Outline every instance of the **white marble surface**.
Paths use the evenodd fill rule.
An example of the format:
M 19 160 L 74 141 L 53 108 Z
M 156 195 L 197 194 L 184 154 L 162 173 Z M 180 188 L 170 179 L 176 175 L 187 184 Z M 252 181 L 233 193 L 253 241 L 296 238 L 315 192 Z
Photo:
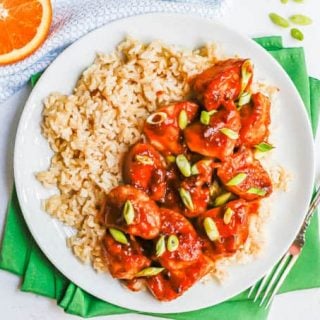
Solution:
M 233 5 L 221 20 L 225 24 L 230 26 L 252 37 L 276 34 L 283 36 L 285 46 L 305 46 L 309 74 L 320 79 L 320 65 L 319 61 L 320 51 L 320 43 L 319 39 L 320 31 L 320 2 L 316 0 L 305 0 L 303 6 L 291 0 L 285 5 L 280 3 L 280 0 L 233 0 Z M 79 317 L 68 315 L 58 308 L 53 300 L 32 294 L 20 292 L 18 288 L 20 279 L 14 275 L 0 270 L 0 301 L 1 319 L 27 320 L 72 319 L 80 319 Z M 0 106 L 0 215 L 0 233 L 2 233 L 8 199 L 13 181 L 12 162 L 14 138 L 20 114 L 31 88 L 26 87 Z M 277 296 L 272 306 L 269 317 L 270 320 L 280 320 L 285 319 L 298 320 L 302 318 L 310 320 L 317 320 L 320 316 L 320 288 L 289 293 Z M 272 10 L 285 16 L 297 13 L 305 13 L 312 17 L 314 21 L 313 25 L 304 28 L 305 40 L 301 43 L 290 38 L 289 30 L 281 29 L 271 24 L 267 16 Z M 316 140 L 316 182 L 320 182 L 320 132 Z M 98 319 L 151 319 L 151 317 L 125 316 L 101 317 Z

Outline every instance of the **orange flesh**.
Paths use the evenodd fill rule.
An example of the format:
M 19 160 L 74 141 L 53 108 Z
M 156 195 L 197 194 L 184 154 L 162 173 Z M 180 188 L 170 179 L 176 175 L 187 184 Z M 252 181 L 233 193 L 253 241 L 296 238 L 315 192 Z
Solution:
M 30 54 L 40 46 L 48 33 L 51 21 L 51 6 L 49 0 L 0 0 L 0 65 L 14 62 L 21 59 Z

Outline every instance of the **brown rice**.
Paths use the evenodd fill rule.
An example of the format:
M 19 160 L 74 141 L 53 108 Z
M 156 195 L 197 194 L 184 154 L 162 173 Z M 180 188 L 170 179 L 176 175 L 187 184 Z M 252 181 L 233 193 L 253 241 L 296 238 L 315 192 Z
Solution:
M 121 158 L 131 145 L 140 140 L 142 126 L 146 117 L 160 105 L 187 98 L 189 93 L 189 78 L 210 66 L 217 60 L 215 45 L 210 44 L 193 51 L 184 50 L 155 41 L 147 44 L 129 38 L 119 44 L 115 52 L 108 54 L 98 54 L 93 64 L 83 72 L 72 94 L 66 95 L 54 93 L 45 99 L 43 113 L 42 132 L 54 152 L 49 170 L 37 173 L 37 179 L 47 187 L 58 187 L 59 193 L 43 201 L 44 210 L 66 224 L 76 229 L 77 233 L 68 239 L 68 244 L 79 259 L 84 262 L 91 262 L 96 270 L 101 271 L 105 269 L 100 258 L 99 241 L 104 234 L 104 228 L 96 219 L 105 193 L 121 182 Z M 251 237 L 242 251 L 234 258 L 239 260 L 242 253 L 255 253 L 259 251 L 261 239 L 261 231 L 257 232 L 266 215 L 259 215 L 258 221 L 253 221 L 250 230 Z M 217 268 L 217 276 L 222 272 Z M 221 266 L 227 261 L 221 261 Z

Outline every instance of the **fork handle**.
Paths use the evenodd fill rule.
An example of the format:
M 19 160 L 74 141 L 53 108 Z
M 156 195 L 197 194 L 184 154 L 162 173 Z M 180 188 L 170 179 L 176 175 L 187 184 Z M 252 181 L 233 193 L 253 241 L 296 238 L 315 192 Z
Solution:
M 305 217 L 302 225 L 292 245 L 293 246 L 297 248 L 295 249 L 300 249 L 304 246 L 305 240 L 305 236 L 307 228 L 309 225 L 312 217 L 320 201 L 320 188 L 319 186 L 314 197 L 310 205 L 307 213 Z

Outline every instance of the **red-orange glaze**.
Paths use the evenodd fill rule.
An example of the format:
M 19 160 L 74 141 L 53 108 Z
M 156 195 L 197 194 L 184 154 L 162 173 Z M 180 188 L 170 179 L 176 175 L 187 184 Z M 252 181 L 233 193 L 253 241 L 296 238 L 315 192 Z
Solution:
M 154 258 L 159 261 L 161 265 L 167 269 L 172 270 L 183 269 L 196 261 L 202 255 L 201 248 L 201 242 L 192 224 L 182 215 L 177 212 L 167 209 L 164 208 L 160 209 L 161 221 L 161 228 L 160 235 L 165 237 L 166 242 L 170 235 L 176 235 L 179 241 L 179 246 L 175 251 L 171 252 L 167 250 L 160 256 Z M 157 239 L 159 238 L 155 239 L 155 243 L 159 240 Z
M 188 101 L 183 101 L 159 108 L 156 113 L 162 112 L 167 115 L 166 119 L 162 122 L 158 124 L 152 124 L 147 121 L 144 126 L 144 132 L 147 137 L 149 141 L 154 147 L 165 155 L 171 154 L 176 155 L 184 153 L 185 149 L 182 143 L 182 130 L 180 129 L 178 121 L 180 112 L 183 110 L 185 110 L 187 114 L 188 121 L 191 122 L 197 114 L 198 109 L 198 105 L 192 102 Z
M 193 88 L 203 102 L 204 105 L 207 110 L 212 110 L 217 108 L 226 101 L 238 99 L 241 89 L 241 70 L 242 64 L 247 60 L 239 59 L 227 59 L 229 60 L 220 61 L 211 67 L 195 77 L 193 84 Z M 247 86 L 244 90 L 248 90 L 251 84 L 252 75 Z
M 165 170 L 161 156 L 157 150 L 152 145 L 144 143 L 137 143 L 131 147 L 128 153 L 125 157 L 125 162 L 123 168 L 123 178 L 125 183 L 130 184 L 136 188 L 145 191 L 149 195 L 152 200 L 158 201 L 162 200 L 165 196 L 166 191 Z
M 196 122 L 187 127 L 184 131 L 185 138 L 188 148 L 193 151 L 205 156 L 216 158 L 223 160 L 230 155 L 231 155 L 238 139 L 233 139 L 222 133 L 221 128 L 228 128 L 238 134 L 241 126 L 240 120 L 240 116 L 233 101 L 229 101 L 222 106 L 211 116 L 209 125 L 205 125 L 199 122 Z
M 236 153 L 229 157 L 217 170 L 217 174 L 221 181 L 225 186 L 225 188 L 246 200 L 253 200 L 259 198 L 266 197 L 270 195 L 272 191 L 272 183 L 270 178 L 268 174 L 259 161 L 253 157 L 253 153 L 252 150 L 243 148 Z M 228 182 L 240 173 L 246 174 L 246 178 L 240 183 L 236 185 L 232 186 L 228 186 Z M 265 195 L 259 195 L 252 193 L 247 192 L 252 188 L 256 188 L 261 190 L 265 192 Z
M 203 250 L 204 254 L 211 258 L 213 261 L 224 256 L 228 256 L 236 252 L 245 242 L 247 240 L 249 227 L 248 222 L 249 215 L 257 213 L 259 205 L 257 202 L 249 203 L 244 200 L 241 199 L 232 201 L 221 207 L 211 209 L 199 216 L 197 220 L 198 227 L 201 232 L 204 242 Z M 215 241 L 211 241 L 207 236 L 204 230 L 203 224 L 205 217 L 209 217 L 213 219 L 219 232 L 220 238 Z M 226 224 L 223 218 L 228 207 L 233 211 L 230 222 Z
M 266 96 L 259 92 L 252 95 L 252 102 L 244 106 L 240 110 L 241 124 L 240 137 L 238 143 L 241 145 L 245 145 L 249 147 L 252 147 L 262 142 L 267 140 L 269 135 L 270 115 L 270 99 Z
M 199 107 L 196 103 L 188 101 L 177 102 L 160 108 L 146 120 L 143 130 L 148 142 L 133 145 L 125 157 L 123 169 L 123 179 L 126 184 L 112 189 L 106 196 L 105 202 L 100 214 L 107 229 L 113 227 L 125 233 L 128 244 L 117 243 L 107 230 L 102 242 L 105 263 L 114 277 L 122 279 L 129 289 L 137 291 L 145 284 L 156 298 L 161 301 L 170 301 L 180 296 L 214 267 L 214 263 L 219 259 L 232 255 L 243 246 L 248 237 L 250 216 L 258 212 L 260 198 L 269 196 L 273 190 L 270 177 L 259 161 L 253 157 L 253 146 L 268 139 L 270 119 L 270 100 L 260 92 L 252 94 L 250 103 L 239 108 L 235 107 L 239 97 L 244 92 L 251 94 L 252 66 L 248 64 L 249 77 L 243 89 L 242 72 L 245 59 L 230 59 L 217 63 L 194 78 L 192 86 L 195 94 L 203 105 Z M 210 187 L 213 181 L 219 179 L 222 188 L 233 193 L 233 200 L 220 207 L 212 208 L 210 201 Z M 213 219 L 219 234 L 216 240 L 209 239 L 204 228 L 204 220 L 207 216 Z M 165 268 L 157 275 L 136 278 L 136 273 L 147 267 L 160 267 Z M 134 210 L 134 219 L 128 222 L 123 215 L 124 204 L 129 200 Z M 175 156 L 184 154 L 187 160 L 186 168 L 192 168 L 191 173 L 178 167 Z M 200 123 L 200 108 L 212 111 L 208 125 Z M 171 251 L 168 246 L 169 236 L 176 236 L 178 245 Z M 230 185 L 230 180 L 241 173 L 245 175 L 244 179 L 235 185 Z M 156 249 L 160 239 L 164 239 L 165 244 L 160 253 Z M 185 123 L 179 124 L 182 109 L 187 117 Z M 224 219 L 226 210 L 232 213 L 229 220 Z M 189 196 L 182 202 L 181 190 Z M 227 134 L 220 129 L 228 129 Z
M 159 209 L 155 202 L 148 197 L 147 194 L 129 185 L 122 186 L 118 186 L 110 191 L 106 198 L 105 213 L 105 223 L 107 227 L 114 227 L 132 235 L 147 239 L 151 239 L 155 237 L 159 234 L 160 226 L 160 216 Z M 127 200 L 131 202 L 134 209 L 134 219 L 132 223 L 128 225 L 124 218 L 123 211 L 124 205 Z
M 138 243 L 133 237 L 131 237 L 128 244 L 121 244 L 115 241 L 111 235 L 107 232 L 103 239 L 102 243 L 103 253 L 105 260 L 107 266 L 111 274 L 114 278 L 123 279 L 133 279 L 138 272 L 147 267 L 151 265 L 151 260 L 144 255 L 142 247 Z
M 156 298 L 161 301 L 170 301 L 180 296 L 205 275 L 209 272 L 212 267 L 212 265 L 208 258 L 203 255 L 201 255 L 199 259 L 194 263 L 190 265 L 184 269 L 180 269 L 171 271 L 167 270 L 160 273 L 159 275 L 147 278 L 147 285 L 149 289 Z
M 183 214 L 188 217 L 194 217 L 198 215 L 207 210 L 207 208 L 210 198 L 210 186 L 212 181 L 213 169 L 213 161 L 208 159 L 198 161 L 195 165 L 198 171 L 198 174 L 190 176 L 182 181 L 180 186 L 189 192 L 191 196 L 194 208 L 192 211 L 184 206 Z

